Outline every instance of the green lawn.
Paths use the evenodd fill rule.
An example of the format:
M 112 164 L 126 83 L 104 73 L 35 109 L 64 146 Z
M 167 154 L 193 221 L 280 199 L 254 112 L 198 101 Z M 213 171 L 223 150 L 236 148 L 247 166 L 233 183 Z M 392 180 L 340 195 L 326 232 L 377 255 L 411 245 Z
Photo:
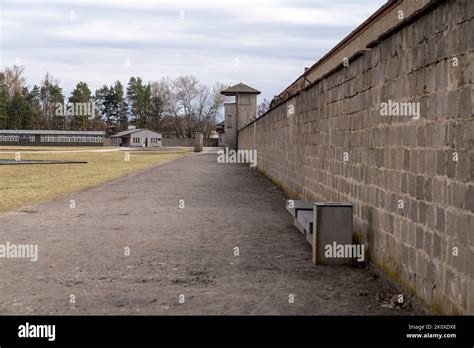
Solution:
M 119 151 L 96 153 L 55 153 L 21 154 L 21 159 L 88 161 L 86 164 L 0 165 L 0 213 L 35 204 L 62 196 L 68 193 L 80 191 L 131 173 L 146 169 L 178 158 L 188 153 L 187 148 L 176 152 L 140 151 L 129 151 L 129 161 L 125 160 L 125 152 Z M 14 159 L 15 151 L 10 154 L 0 154 L 0 159 Z M 89 147 L 64 147 L 59 149 L 70 150 L 93 149 Z M 22 148 L 16 150 L 30 151 L 30 148 Z M 59 150 L 56 148 L 48 147 L 47 150 Z M 5 151 L 5 147 L 0 147 L 0 151 Z M 36 146 L 33 150 L 40 150 Z

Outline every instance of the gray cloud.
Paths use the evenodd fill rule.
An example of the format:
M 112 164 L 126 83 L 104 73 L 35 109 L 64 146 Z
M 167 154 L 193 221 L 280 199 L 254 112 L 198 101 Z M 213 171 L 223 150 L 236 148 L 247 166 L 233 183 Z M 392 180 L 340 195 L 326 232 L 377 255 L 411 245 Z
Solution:
M 304 67 L 312 64 L 386 1 L 382 0 L 332 1 L 242 1 L 238 2 L 206 1 L 194 2 L 150 1 L 47 1 L 23 1 L 3 0 L 0 14 L 1 56 L 1 67 L 14 64 L 19 59 L 24 66 L 28 84 L 39 83 L 47 70 L 59 79 L 65 92 L 69 93 L 80 80 L 87 81 L 93 89 L 120 79 L 125 84 L 131 75 L 140 75 L 146 80 L 155 80 L 165 76 L 173 77 L 186 74 L 194 74 L 203 82 L 211 85 L 218 81 L 228 83 L 243 81 L 262 91 L 262 98 L 275 95 L 302 73 Z M 131 65 L 124 64 L 127 59 Z

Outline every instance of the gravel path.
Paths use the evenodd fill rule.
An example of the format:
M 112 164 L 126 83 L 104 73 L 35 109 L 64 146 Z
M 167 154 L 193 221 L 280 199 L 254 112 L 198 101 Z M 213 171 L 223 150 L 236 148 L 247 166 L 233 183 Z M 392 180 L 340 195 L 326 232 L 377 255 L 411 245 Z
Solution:
M 343 267 L 313 266 L 310 247 L 292 225 L 292 221 L 285 209 L 285 197 L 269 181 L 245 165 L 217 164 L 215 153 L 191 154 L 143 172 L 133 174 L 91 189 L 27 209 L 0 216 L 0 243 L 38 244 L 39 258 L 36 263 L 26 259 L 0 258 L 0 314 L 304 314 L 338 315 L 343 314 L 420 314 L 419 306 L 412 310 L 387 308 L 388 304 L 378 300 L 396 292 L 386 281 L 376 277 L 367 269 Z M 70 208 L 70 199 L 75 200 L 75 209 Z M 184 209 L 179 208 L 180 200 L 184 200 Z

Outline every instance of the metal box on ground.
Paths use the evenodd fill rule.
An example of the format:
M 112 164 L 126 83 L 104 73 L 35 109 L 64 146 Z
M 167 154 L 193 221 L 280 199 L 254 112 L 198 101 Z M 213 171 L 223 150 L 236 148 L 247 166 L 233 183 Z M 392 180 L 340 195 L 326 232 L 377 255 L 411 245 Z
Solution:
M 353 218 L 352 216 L 353 206 L 349 203 L 319 203 L 315 202 L 313 212 L 313 231 L 312 235 L 313 261 L 316 264 L 338 265 L 343 264 L 347 264 L 352 262 L 352 256 L 345 254 L 342 258 L 334 249 L 342 250 L 339 248 L 343 247 L 347 250 L 351 251 L 352 241 Z

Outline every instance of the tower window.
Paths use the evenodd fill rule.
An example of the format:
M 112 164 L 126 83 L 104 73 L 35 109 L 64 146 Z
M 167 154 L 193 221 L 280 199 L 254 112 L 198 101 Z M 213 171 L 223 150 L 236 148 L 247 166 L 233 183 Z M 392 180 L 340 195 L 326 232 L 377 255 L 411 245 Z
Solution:
M 239 95 L 239 104 L 244 105 L 249 105 L 250 103 L 250 95 L 246 94 L 241 94 L 243 95 Z

